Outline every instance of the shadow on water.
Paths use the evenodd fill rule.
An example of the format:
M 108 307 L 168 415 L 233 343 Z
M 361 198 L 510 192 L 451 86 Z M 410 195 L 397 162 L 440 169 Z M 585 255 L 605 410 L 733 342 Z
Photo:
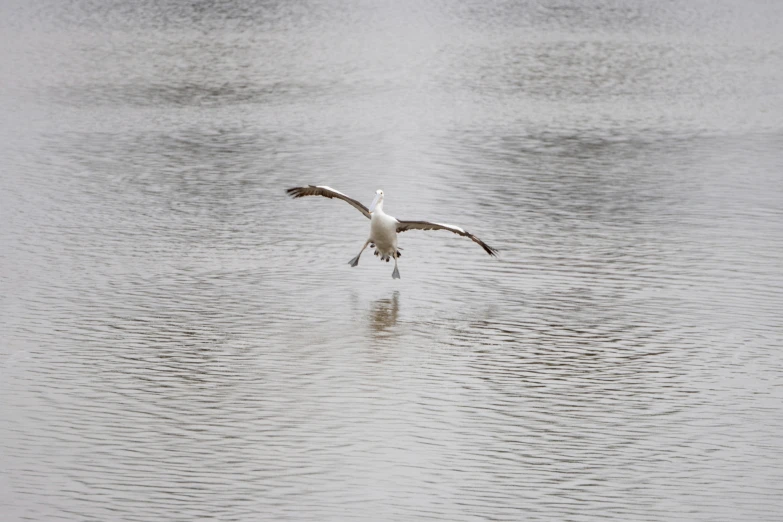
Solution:
M 394 291 L 392 297 L 375 300 L 370 307 L 369 318 L 368 322 L 373 333 L 383 338 L 395 337 L 396 333 L 394 329 L 397 325 L 399 313 L 399 291 Z

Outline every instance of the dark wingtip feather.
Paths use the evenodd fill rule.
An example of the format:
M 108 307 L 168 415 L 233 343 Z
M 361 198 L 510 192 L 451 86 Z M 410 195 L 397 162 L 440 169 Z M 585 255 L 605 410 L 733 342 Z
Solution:
M 488 245 L 474 235 L 469 233 L 470 232 L 465 231 L 466 235 L 472 239 L 482 247 L 490 256 L 494 257 L 498 257 L 498 250 Z
M 303 196 L 304 188 L 306 187 L 294 187 L 286 190 L 286 193 L 293 198 L 298 198 Z
M 488 254 L 493 257 L 497 257 L 499 252 L 498 250 L 482 242 L 482 244 L 481 245 Z

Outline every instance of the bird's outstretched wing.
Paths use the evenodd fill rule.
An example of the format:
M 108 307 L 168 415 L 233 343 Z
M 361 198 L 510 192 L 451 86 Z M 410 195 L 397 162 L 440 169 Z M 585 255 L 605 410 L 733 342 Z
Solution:
M 371 218 L 371 215 L 367 207 L 362 204 L 358 201 L 334 189 L 327 186 L 318 186 L 306 185 L 308 186 L 290 188 L 286 190 L 287 194 L 294 198 L 298 198 L 308 196 L 321 196 L 329 198 L 337 198 L 347 202 L 361 212 L 367 219 Z
M 497 250 L 491 247 L 474 235 L 459 227 L 451 225 L 435 223 L 424 221 L 406 221 L 398 220 L 397 232 L 403 232 L 409 230 L 436 230 L 443 229 L 469 238 L 478 244 L 491 256 L 497 256 L 498 252 Z

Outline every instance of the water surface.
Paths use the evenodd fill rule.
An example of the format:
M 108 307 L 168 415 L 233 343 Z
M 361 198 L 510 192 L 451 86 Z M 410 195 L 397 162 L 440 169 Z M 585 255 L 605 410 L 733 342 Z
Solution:
M 763 2 L 526 1 L 522 2 L 193 2 L 7 1 L 0 8 L 0 365 L 0 508 L 6 520 L 86 521 L 611 520 L 777 521 L 783 511 L 782 323 L 783 293 L 783 7 Z M 502 252 L 496 261 L 468 240 L 441 231 L 401 234 L 401 281 L 391 280 L 392 266 L 365 255 L 357 269 L 347 265 L 366 239 L 368 223 L 354 208 L 333 199 L 286 199 L 283 189 L 306 183 L 328 184 L 367 203 L 383 187 L 386 211 L 402 219 L 429 219 L 463 226 Z

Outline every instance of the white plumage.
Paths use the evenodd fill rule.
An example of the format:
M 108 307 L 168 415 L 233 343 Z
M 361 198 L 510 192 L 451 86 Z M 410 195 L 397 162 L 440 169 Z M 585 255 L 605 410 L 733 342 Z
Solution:
M 397 233 L 409 230 L 446 230 L 469 238 L 478 244 L 491 256 L 497 256 L 497 250 L 489 246 L 474 235 L 459 227 L 451 225 L 424 221 L 413 221 L 399 220 L 383 212 L 384 193 L 379 188 L 369 209 L 361 203 L 338 191 L 327 186 L 308 186 L 290 188 L 286 191 L 291 197 L 296 198 L 307 196 L 320 196 L 341 199 L 350 204 L 371 220 L 370 225 L 370 235 L 358 255 L 348 263 L 353 267 L 357 266 L 361 255 L 368 245 L 376 248 L 375 255 L 386 261 L 394 259 L 395 266 L 392 277 L 396 279 L 400 278 L 396 260 L 401 256 L 400 250 L 397 246 Z

